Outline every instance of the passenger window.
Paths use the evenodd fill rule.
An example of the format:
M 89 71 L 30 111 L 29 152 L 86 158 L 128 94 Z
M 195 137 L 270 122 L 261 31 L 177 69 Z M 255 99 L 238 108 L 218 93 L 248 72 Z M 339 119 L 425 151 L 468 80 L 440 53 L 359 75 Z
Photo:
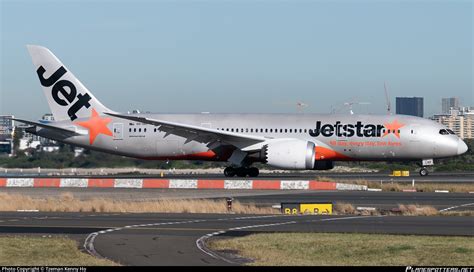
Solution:
M 134 128 L 134 132 L 136 132 L 136 128 Z
M 133 129 L 129 128 L 129 132 L 133 131 L 131 130 Z

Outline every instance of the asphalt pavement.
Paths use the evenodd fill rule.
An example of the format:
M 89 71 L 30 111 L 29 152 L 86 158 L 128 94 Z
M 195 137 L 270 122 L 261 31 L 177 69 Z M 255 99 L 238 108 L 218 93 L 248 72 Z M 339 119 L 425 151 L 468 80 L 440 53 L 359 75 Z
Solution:
M 474 236 L 474 217 L 464 216 L 363 216 L 267 215 L 207 214 L 166 214 L 68 213 L 31 213 L 5 212 L 0 214 L 0 234 L 22 233 L 67 234 L 84 243 L 84 247 L 89 253 L 108 258 L 124 265 L 235 265 L 239 262 L 220 254 L 210 251 L 205 244 L 208 239 L 238 236 L 258 232 L 342 232 L 441 235 L 451 235 Z

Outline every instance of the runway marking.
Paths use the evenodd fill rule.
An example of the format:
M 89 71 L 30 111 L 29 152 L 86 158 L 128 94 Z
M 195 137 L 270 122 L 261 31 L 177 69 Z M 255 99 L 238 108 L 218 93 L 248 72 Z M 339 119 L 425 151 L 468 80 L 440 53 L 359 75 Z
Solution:
M 102 226 L 70 226 L 50 225 L 39 225 L 41 226 L 33 225 L 1 225 L 1 227 L 23 227 L 42 228 L 83 228 L 85 229 L 90 228 L 107 229 L 112 228 L 109 226 L 106 227 Z M 0 222 L 2 222 L 1 220 Z
M 230 228 L 226 230 L 222 230 L 217 232 L 207 234 L 202 236 L 198 239 L 196 241 L 196 245 L 200 251 L 216 259 L 219 259 L 229 263 L 236 264 L 238 263 L 223 257 L 217 254 L 211 250 L 206 246 L 206 240 L 214 236 L 217 236 L 225 233 L 229 231 L 233 231 L 237 230 L 253 228 L 266 227 L 283 225 L 294 224 L 298 222 L 296 221 L 287 221 L 289 222 L 273 223 L 269 224 L 251 225 L 247 226 Z
M 266 227 L 275 226 L 285 225 L 299 223 L 296 221 L 288 221 L 286 222 L 276 223 L 256 225 L 251 225 L 247 226 L 230 228 L 226 230 L 222 230 L 217 232 L 206 234 L 202 236 L 196 240 L 196 244 L 197 248 L 206 254 L 216 259 L 219 259 L 232 264 L 238 264 L 238 263 L 221 256 L 209 249 L 206 245 L 206 240 L 212 237 L 221 235 L 227 232 L 231 231 L 240 230 L 244 230 L 252 228 Z M 352 217 L 328 218 L 307 221 L 307 222 L 324 221 L 344 220 L 357 219 L 361 219 L 377 217 L 385 217 L 383 216 L 354 216 Z M 313 216 L 312 214 L 307 216 Z
M 385 217 L 385 215 L 378 215 L 374 216 L 359 216 L 347 217 L 333 218 L 329 218 L 317 220 L 313 220 L 310 222 L 321 221 L 328 221 L 343 220 L 358 219 L 362 219 L 378 217 Z
M 443 212 L 447 211 L 461 207 L 470 206 L 474 205 L 474 203 L 466 203 L 468 204 L 464 204 L 450 207 L 440 210 L 439 211 L 439 212 Z
M 275 217 L 280 217 L 284 216 L 288 217 L 288 215 L 265 215 L 263 216 L 259 216 L 237 217 L 221 218 L 196 220 L 180 221 L 168 222 L 154 223 L 150 223 L 131 225 L 126 226 L 109 228 L 98 232 L 94 232 L 88 235 L 85 240 L 83 246 L 86 251 L 90 254 L 96 257 L 107 259 L 109 259 L 99 254 L 96 250 L 94 246 L 94 242 L 99 234 L 104 234 L 125 229 L 138 228 L 143 229 L 146 227 L 168 225 L 183 224 L 204 222 L 213 221 L 232 220 L 253 219 Z M 152 229 L 157 229 L 155 228 L 149 228 Z

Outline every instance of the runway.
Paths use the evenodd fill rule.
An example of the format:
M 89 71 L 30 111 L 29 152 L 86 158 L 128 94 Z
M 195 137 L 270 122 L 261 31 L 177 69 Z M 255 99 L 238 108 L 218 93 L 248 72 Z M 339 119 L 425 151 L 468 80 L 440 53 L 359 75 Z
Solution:
M 234 265 L 239 263 L 227 256 L 210 252 L 205 245 L 205 241 L 214 237 L 229 237 L 257 232 L 349 232 L 438 235 L 457 235 L 474 236 L 474 217 L 448 216 L 444 217 L 388 216 L 321 216 L 303 215 L 297 216 L 275 215 L 198 214 L 106 214 L 76 213 L 20 213 L 10 212 L 0 214 L 0 232 L 4 234 L 9 233 L 64 233 L 77 240 L 90 252 L 110 259 L 125 265 Z
M 415 204 L 432 206 L 439 210 L 456 206 L 460 206 L 453 210 L 474 210 L 474 194 L 464 193 L 434 193 L 420 192 L 416 193 L 404 192 L 380 192 L 358 191 L 318 191 L 296 190 L 226 190 L 204 189 L 200 190 L 190 189 L 140 189 L 118 188 L 0 188 L 0 192 L 23 195 L 43 199 L 50 197 L 57 197 L 66 192 L 70 193 L 76 198 L 83 200 L 87 200 L 95 198 L 107 198 L 126 201 L 151 201 L 169 199 L 222 199 L 228 197 L 232 197 L 237 201 L 244 203 L 252 203 L 258 206 L 270 206 L 284 202 L 330 202 L 335 203 L 340 202 L 353 204 L 354 206 L 375 207 L 379 209 L 389 209 L 398 207 L 398 204 Z M 461 206 L 460 205 L 471 204 L 473 205 Z
M 380 182 L 384 183 L 389 182 L 396 182 L 405 183 L 415 181 L 415 182 L 438 183 L 474 183 L 474 172 L 432 172 L 429 176 L 420 177 L 417 172 L 410 172 L 410 176 L 406 177 L 400 177 L 390 176 L 388 172 L 368 173 L 364 172 L 358 173 L 342 173 L 319 171 L 302 171 L 293 173 L 261 173 L 257 179 L 262 180 L 330 180 L 343 182 L 347 181 L 362 180 Z M 240 177 L 226 177 L 222 174 L 200 174 L 196 173 L 190 174 L 167 174 L 166 171 L 164 176 L 149 174 L 135 174 L 99 175 L 53 175 L 55 176 L 33 174 L 15 173 L 0 173 L 0 178 L 23 178 L 27 177 L 31 178 L 44 177 L 67 178 L 146 178 L 185 179 L 197 179 L 220 180 L 224 179 L 229 180 L 234 180 L 245 179 Z

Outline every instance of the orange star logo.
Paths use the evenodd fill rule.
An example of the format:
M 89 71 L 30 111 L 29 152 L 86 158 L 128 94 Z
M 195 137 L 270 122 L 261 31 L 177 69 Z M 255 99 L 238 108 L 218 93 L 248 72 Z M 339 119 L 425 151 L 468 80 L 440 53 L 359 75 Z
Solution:
M 395 120 L 391 123 L 386 123 L 384 124 L 385 128 L 385 133 L 381 136 L 384 137 L 390 133 L 394 133 L 397 138 L 400 138 L 399 129 L 405 125 L 403 124 L 398 122 L 398 120 Z
M 89 135 L 90 145 L 92 145 L 96 138 L 99 134 L 105 134 L 103 135 L 113 136 L 112 132 L 110 130 L 107 126 L 107 124 L 111 122 L 112 118 L 101 118 L 95 110 L 96 109 L 92 109 L 92 115 L 89 120 L 81 122 L 76 122 L 76 125 L 77 124 L 88 129 L 89 131 Z

